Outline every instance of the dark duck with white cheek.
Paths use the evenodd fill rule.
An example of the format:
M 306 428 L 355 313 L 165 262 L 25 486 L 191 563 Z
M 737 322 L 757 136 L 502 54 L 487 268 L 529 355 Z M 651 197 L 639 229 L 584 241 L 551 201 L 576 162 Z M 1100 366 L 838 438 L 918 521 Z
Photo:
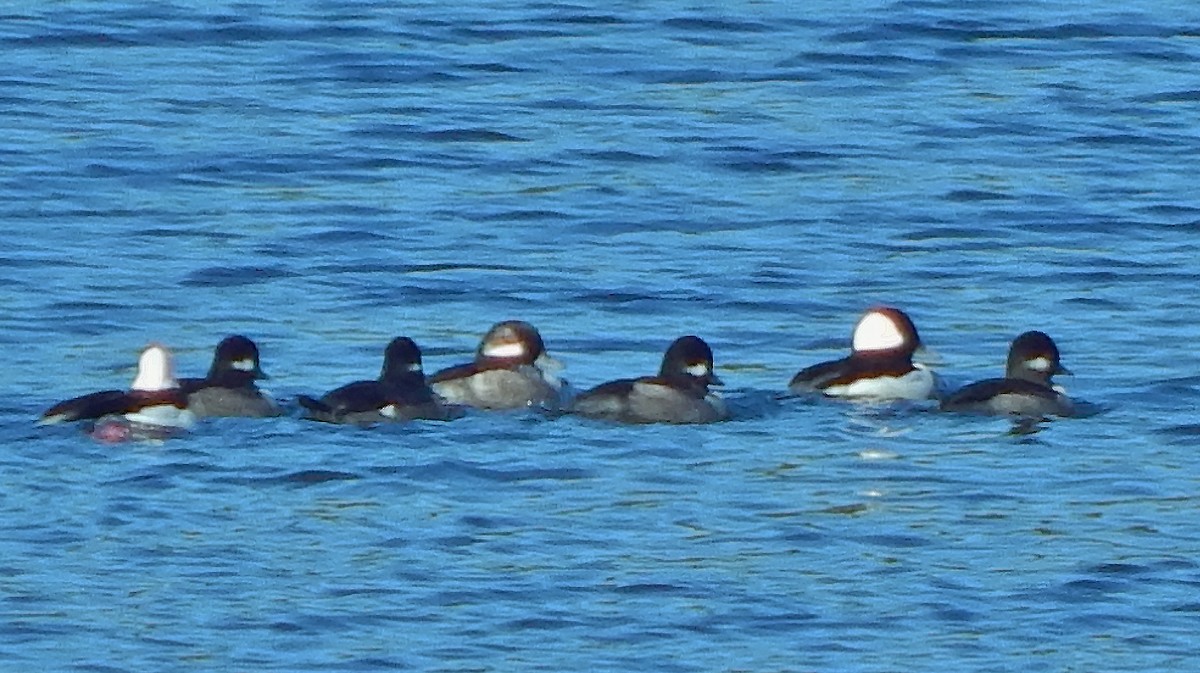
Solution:
M 1057 374 L 1071 374 L 1060 362 L 1060 354 L 1054 341 L 1045 332 L 1029 331 L 1018 336 L 1010 346 L 1004 378 L 987 379 L 967 385 L 942 401 L 942 410 L 1029 417 L 1070 416 L 1074 414 L 1074 405 L 1059 387 L 1053 384 L 1052 377 Z
M 415 419 L 448 420 L 460 415 L 460 411 L 444 404 L 432 391 L 425 381 L 420 350 L 413 340 L 407 337 L 397 337 L 391 341 L 385 349 L 383 365 L 378 379 L 357 381 L 340 387 L 327 393 L 319 399 L 301 395 L 298 399 L 308 418 L 324 422 L 363 425 L 382 422 L 411 420 Z
M 709 391 L 709 387 L 723 384 L 714 372 L 712 351 L 706 342 L 695 336 L 684 336 L 674 341 L 664 354 L 658 375 L 610 381 L 583 393 L 574 401 L 572 412 L 585 416 L 626 423 L 707 423 L 727 419 L 728 413 L 722 399 Z
M 257 387 L 256 381 L 269 378 L 261 368 L 259 351 L 255 343 L 245 336 L 233 335 L 225 338 L 216 347 L 210 369 L 204 378 L 180 378 L 180 387 L 188 397 L 189 408 L 199 417 L 271 417 L 281 415 L 282 411 L 270 396 Z

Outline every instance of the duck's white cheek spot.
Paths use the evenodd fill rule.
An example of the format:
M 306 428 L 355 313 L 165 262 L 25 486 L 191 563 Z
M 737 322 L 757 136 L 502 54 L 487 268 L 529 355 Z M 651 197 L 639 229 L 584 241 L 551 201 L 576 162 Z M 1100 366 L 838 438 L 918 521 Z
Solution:
M 905 343 L 905 337 L 900 331 L 892 319 L 882 313 L 869 313 L 861 319 L 854 331 L 852 347 L 855 351 L 887 350 L 902 347 Z
M 491 344 L 484 345 L 482 352 L 485 357 L 496 358 L 514 358 L 524 356 L 525 350 L 523 344 L 516 342 L 511 343 Z
M 708 365 L 704 363 L 698 363 L 687 366 L 684 371 L 691 376 L 696 377 L 702 377 L 708 375 L 710 372 Z
M 422 371 L 422 365 L 417 363 L 413 363 L 407 366 L 407 371 L 415 373 Z
M 253 359 L 241 359 L 232 362 L 231 364 L 233 368 L 241 371 L 250 372 L 254 371 L 255 367 Z
M 1026 360 L 1026 366 L 1030 369 L 1041 372 L 1045 372 L 1051 370 L 1051 363 L 1049 359 L 1043 356 Z
M 380 408 L 378 413 L 382 416 L 388 418 L 396 418 L 398 415 L 398 410 L 396 404 L 390 404 Z

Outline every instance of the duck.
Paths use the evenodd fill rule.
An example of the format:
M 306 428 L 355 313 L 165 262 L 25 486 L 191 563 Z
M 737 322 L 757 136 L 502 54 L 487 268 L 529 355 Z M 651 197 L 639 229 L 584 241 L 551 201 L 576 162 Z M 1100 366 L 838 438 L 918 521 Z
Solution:
M 562 364 L 548 354 L 542 337 L 534 326 L 525 321 L 509 320 L 494 324 L 483 337 L 477 349 L 474 361 L 442 369 L 429 378 L 429 383 L 434 392 L 450 403 L 490 410 L 507 410 L 529 408 L 556 410 L 562 407 L 565 384 L 557 375 L 562 369 Z
M 853 329 L 850 355 L 841 359 L 819 363 L 800 370 L 790 381 L 789 388 L 794 394 L 818 393 L 832 397 L 879 401 L 898 400 L 924 400 L 936 396 L 936 381 L 932 372 L 923 365 L 913 362 L 913 354 L 923 345 L 914 322 L 904 311 L 894 307 L 878 306 L 867 310 L 860 318 Z
M 199 378 L 183 378 L 179 380 L 180 387 L 188 399 L 188 407 L 199 417 L 273 417 L 282 415 L 282 410 L 274 400 L 256 385 L 256 381 L 270 379 L 261 367 L 258 348 L 254 341 L 242 335 L 230 335 L 221 340 L 215 349 L 211 365 L 206 376 Z
M 197 416 L 188 408 L 188 400 L 174 375 L 173 358 L 169 349 L 160 343 L 151 343 L 143 349 L 139 357 L 137 372 L 128 390 L 104 390 L 77 397 L 54 404 L 41 415 L 38 424 L 47 425 L 76 421 L 106 421 L 108 426 L 97 426 L 106 438 L 124 439 L 139 431 L 167 431 L 188 429 L 194 425 Z
M 968 412 L 998 415 L 1015 415 L 1026 417 L 1072 416 L 1075 412 L 1075 406 L 1062 388 L 1053 383 L 1052 376 L 1072 374 L 1061 362 L 1059 350 L 1053 339 L 1043 331 L 1031 330 L 1018 335 L 1010 345 L 1004 377 L 986 379 L 967 385 L 948 396 L 941 402 L 940 408 L 945 411 Z
M 410 337 L 400 336 L 391 340 L 385 349 L 382 368 L 378 379 L 355 381 L 324 394 L 319 399 L 302 395 L 297 398 L 308 418 L 322 422 L 362 425 L 384 422 L 420 419 L 437 420 L 449 420 L 462 414 L 459 410 L 445 404 L 427 385 L 423 370 L 421 350 Z
M 727 408 L 719 396 L 709 391 L 710 386 L 720 386 L 724 384 L 714 371 L 712 350 L 704 340 L 694 335 L 687 335 L 674 340 L 665 352 L 657 375 L 620 379 L 603 383 L 579 395 L 574 401 L 570 411 L 583 416 L 631 424 L 650 423 L 698 424 L 725 420 L 728 416 Z

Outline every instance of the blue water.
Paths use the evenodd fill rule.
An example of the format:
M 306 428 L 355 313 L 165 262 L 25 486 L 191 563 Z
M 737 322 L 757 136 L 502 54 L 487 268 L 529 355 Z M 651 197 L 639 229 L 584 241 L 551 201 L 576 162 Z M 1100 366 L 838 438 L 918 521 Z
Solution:
M 0 18 L 0 345 L 5 352 L 0 398 L 0 662 L 2 670 L 843 671 L 1194 671 L 1200 616 L 1199 452 L 1196 298 L 1200 277 L 1200 205 L 1195 176 L 1200 147 L 1200 5 L 1181 3 L 912 2 L 619 3 L 365 2 L 152 4 L 108 2 L 23 3 Z M 244 332 L 259 342 L 273 393 L 285 401 L 375 374 L 386 341 L 405 333 L 424 347 L 429 371 L 465 360 L 490 323 L 515 317 L 535 323 L 577 387 L 653 371 L 671 339 L 692 332 L 711 342 L 736 421 L 705 427 L 633 427 L 505 414 L 361 430 L 288 419 L 212 421 L 167 444 L 100 445 L 71 427 L 35 428 L 34 419 L 52 401 L 129 383 L 139 348 L 152 339 L 171 345 L 183 375 L 200 375 L 222 335 Z M 1006 420 L 940 415 L 923 409 L 775 399 L 798 368 L 842 353 L 857 314 L 876 301 L 900 305 L 914 317 L 948 386 L 999 374 L 1010 338 L 1029 328 L 1051 333 L 1075 376 L 1062 382 L 1096 413 L 1016 433 Z

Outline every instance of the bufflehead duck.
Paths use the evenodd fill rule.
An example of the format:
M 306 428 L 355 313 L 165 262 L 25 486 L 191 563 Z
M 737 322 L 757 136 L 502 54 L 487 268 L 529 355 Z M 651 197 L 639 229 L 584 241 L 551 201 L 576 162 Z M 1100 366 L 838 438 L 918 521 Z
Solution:
M 807 367 L 796 374 L 788 386 L 793 393 L 819 392 L 829 396 L 881 400 L 907 399 L 912 400 L 927 399 L 934 395 L 935 381 L 932 372 L 923 366 L 912 362 L 913 353 L 922 345 L 915 324 L 903 311 L 890 307 L 877 307 L 869 310 L 860 318 L 853 331 L 851 352 L 848 357 Z
M 188 397 L 188 407 L 199 417 L 235 416 L 256 417 L 277 417 L 283 413 L 273 400 L 256 386 L 255 380 L 269 378 L 261 368 L 258 348 L 254 342 L 245 336 L 232 335 L 225 338 L 217 345 L 209 371 L 204 378 L 180 378 L 180 387 Z
M 665 352 L 658 375 L 611 381 L 600 385 L 580 395 L 573 404 L 572 411 L 585 416 L 629 423 L 707 423 L 725 419 L 728 415 L 723 400 L 708 391 L 709 385 L 723 385 L 713 370 L 713 356 L 710 347 L 697 336 L 684 336 L 674 341 Z
M 366 424 L 389 421 L 417 419 L 447 420 L 456 416 L 456 410 L 441 403 L 427 385 L 423 374 L 421 352 L 413 340 L 407 337 L 397 337 L 391 341 L 385 349 L 383 365 L 378 379 L 358 381 L 345 385 L 325 394 L 319 400 L 302 395 L 297 400 L 307 411 L 307 416 L 312 419 L 331 423 Z
M 1058 348 L 1049 336 L 1039 331 L 1028 331 L 1018 336 L 1010 346 L 1004 378 L 992 378 L 970 384 L 950 395 L 941 405 L 942 410 L 998 414 L 1014 414 L 1022 416 L 1043 417 L 1051 415 L 1070 416 L 1075 411 L 1072 402 L 1051 380 L 1054 374 L 1071 374 L 1061 363 Z
M 151 344 L 143 350 L 139 358 L 137 373 L 129 391 L 112 390 L 93 393 L 58 403 L 42 414 L 40 424 L 52 424 L 69 421 L 111 418 L 124 427 L 125 433 L 118 430 L 105 437 L 128 437 L 131 429 L 186 429 L 194 423 L 196 417 L 187 407 L 187 400 L 174 376 L 171 354 L 163 345 Z
M 556 410 L 561 404 L 563 383 L 556 375 L 563 365 L 546 354 L 543 341 L 537 330 L 528 323 L 520 321 L 506 321 L 495 324 L 484 336 L 478 348 L 474 362 L 443 369 L 430 378 L 430 385 L 436 393 L 451 403 L 487 409 L 513 409 L 533 406 Z

